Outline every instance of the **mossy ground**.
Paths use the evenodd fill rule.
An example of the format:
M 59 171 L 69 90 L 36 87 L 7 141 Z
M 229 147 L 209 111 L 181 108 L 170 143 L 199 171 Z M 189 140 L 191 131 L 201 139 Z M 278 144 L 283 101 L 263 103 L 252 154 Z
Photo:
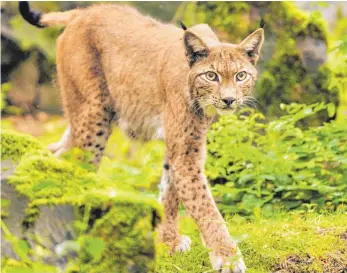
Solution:
M 323 272 L 328 273 L 347 272 L 347 215 L 342 213 L 326 215 L 310 214 L 277 214 L 270 218 L 261 218 L 256 220 L 248 221 L 238 216 L 234 216 L 227 221 L 230 232 L 235 239 L 240 241 L 239 245 L 242 251 L 249 273 L 267 273 L 271 272 L 286 273 L 314 273 Z M 192 240 L 192 250 L 187 253 L 180 253 L 173 256 L 168 255 L 165 245 L 157 243 L 157 273 L 172 273 L 176 272 L 193 273 L 212 272 L 208 258 L 208 251 L 202 246 L 199 233 L 191 218 L 187 217 L 181 217 L 180 226 L 181 233 L 188 235 Z
M 274 212 L 263 217 L 259 215 L 252 218 L 246 218 L 236 215 L 225 217 L 231 234 L 238 242 L 248 267 L 248 273 L 265 273 L 269 272 L 284 273 L 347 273 L 347 215 L 342 209 L 341 212 L 327 214 L 305 213 L 284 213 Z M 18 184 L 20 190 L 42 201 L 44 191 L 40 187 L 48 187 L 51 198 L 46 200 L 51 202 L 62 201 L 61 194 L 63 193 L 66 202 L 86 203 L 86 200 L 93 200 L 97 203 L 105 203 L 105 189 L 110 187 L 106 178 L 116 181 L 124 178 L 127 182 L 121 186 L 127 188 L 136 180 L 138 184 L 134 187 L 142 190 L 143 195 L 151 194 L 157 196 L 157 191 L 154 185 L 159 180 L 164 150 L 161 142 L 153 142 L 142 146 L 137 143 L 131 143 L 116 131 L 107 147 L 97 179 L 104 179 L 103 186 L 99 192 L 93 192 L 93 196 L 81 193 L 74 196 L 75 188 L 67 191 L 64 187 L 50 187 L 54 184 L 64 183 L 60 174 L 54 175 L 44 184 L 38 183 L 41 171 L 48 167 L 52 172 L 54 165 L 57 172 L 61 169 L 69 170 L 65 174 L 72 179 L 83 178 L 85 182 L 96 180 L 95 174 L 82 169 L 77 170 L 71 167 L 68 161 L 52 158 L 47 154 L 38 153 L 32 160 L 41 162 L 34 169 L 36 189 L 33 193 L 18 179 L 14 182 Z M 169 256 L 167 247 L 160 242 L 156 241 L 156 273 L 202 273 L 212 272 L 208 257 L 208 250 L 202 246 L 198 229 L 193 220 L 182 210 L 180 214 L 180 227 L 181 233 L 189 236 L 192 240 L 192 250 L 187 253 L 179 253 L 173 256 Z M 86 246 L 91 243 L 100 243 L 90 238 L 104 238 L 108 240 L 115 233 L 106 227 L 96 226 L 110 223 L 114 226 L 123 219 L 109 219 L 103 218 L 88 235 L 80 237 L 80 244 Z M 107 272 L 102 270 L 107 267 L 107 261 L 112 263 L 113 259 L 107 255 L 102 257 L 94 257 L 91 261 L 87 251 L 79 258 L 84 267 L 78 269 L 82 272 Z M 39 142 L 43 146 L 60 138 L 64 125 L 60 119 L 51 119 L 43 125 L 45 131 L 43 135 L 39 137 Z M 131 210 L 124 209 L 122 213 L 112 212 L 107 215 L 123 215 L 127 218 L 127 212 L 136 210 L 135 196 L 126 196 L 117 204 L 127 206 L 126 198 L 130 198 L 135 207 Z M 27 159 L 25 163 L 19 166 L 18 174 L 25 175 L 25 170 L 32 167 L 32 161 Z M 23 264 L 19 264 L 12 260 L 7 260 L 8 272 L 13 268 L 23 268 Z M 42 266 L 33 264 L 27 272 L 40 272 Z M 6 119 L 2 126 L 8 129 L 15 129 Z M 107 234 L 98 234 L 98 230 L 107 230 Z M 86 191 L 93 186 L 86 182 Z M 70 153 L 69 160 L 73 160 L 74 153 Z M 144 237 L 140 234 L 132 234 L 133 238 L 137 236 Z M 146 250 L 146 245 L 140 245 L 142 249 Z M 144 216 L 145 226 L 149 223 Z M 117 246 L 116 239 L 111 245 Z M 38 145 L 37 150 L 43 149 Z M 122 230 L 122 234 L 129 232 Z M 111 172 L 117 172 L 117 176 Z M 72 271 L 77 268 L 71 267 Z M 42 160 L 49 158 L 49 161 Z M 135 148 L 136 152 L 131 152 Z M 148 198 L 143 196 L 144 200 Z M 127 256 L 131 255 L 130 251 Z

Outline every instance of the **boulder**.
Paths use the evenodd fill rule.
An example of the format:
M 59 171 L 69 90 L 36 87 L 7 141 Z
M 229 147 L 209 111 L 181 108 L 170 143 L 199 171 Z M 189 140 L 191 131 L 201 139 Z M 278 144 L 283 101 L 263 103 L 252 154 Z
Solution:
M 162 215 L 162 210 L 157 201 L 138 192 L 120 187 L 116 182 L 99 178 L 96 173 L 85 169 L 77 164 L 55 158 L 47 151 L 32 137 L 10 132 L 3 132 L 1 141 L 2 157 L 1 198 L 2 202 L 2 220 L 1 224 L 2 240 L 2 266 L 5 273 L 15 269 L 19 272 L 26 270 L 35 269 L 42 272 L 132 272 L 153 272 L 155 253 L 153 232 L 155 227 Z

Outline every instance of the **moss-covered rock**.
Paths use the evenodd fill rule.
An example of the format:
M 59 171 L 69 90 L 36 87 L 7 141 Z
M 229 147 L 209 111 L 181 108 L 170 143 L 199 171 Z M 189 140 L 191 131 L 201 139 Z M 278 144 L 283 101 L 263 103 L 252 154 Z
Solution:
M 3 234 L 7 240 L 11 242 L 15 255 L 3 259 L 4 272 L 12 272 L 10 268 L 21 266 L 25 268 L 29 264 L 33 268 L 36 262 L 53 265 L 59 265 L 66 272 L 152 272 L 154 268 L 154 251 L 153 229 L 157 221 L 162 215 L 161 207 L 153 198 L 119 186 L 116 182 L 105 179 L 100 179 L 97 174 L 82 168 L 76 164 L 56 158 L 42 148 L 36 140 L 28 136 L 5 132 L 2 136 L 2 158 L 11 159 L 19 162 L 13 174 L 4 183 L 8 184 L 16 195 L 3 194 L 9 207 L 19 196 L 25 198 L 25 210 L 17 213 L 22 215 L 18 224 L 22 227 L 19 231 L 10 225 L 10 218 L 16 216 L 9 213 L 3 213 L 2 230 Z M 72 208 L 74 220 L 52 224 L 62 214 L 70 213 Z M 55 258 L 60 255 L 64 256 L 71 251 L 75 253 L 72 259 L 65 258 L 63 264 Z M 17 242 L 21 243 L 27 250 L 18 252 Z M 49 236 L 60 239 L 52 243 Z M 12 262 L 14 258 L 24 263 Z M 42 258 L 42 252 L 49 253 Z
M 1 133 L 1 160 L 10 160 L 17 161 L 26 154 L 34 154 L 44 152 L 42 145 L 35 139 L 31 136 L 18 133 L 14 132 L 11 132 L 3 130 Z

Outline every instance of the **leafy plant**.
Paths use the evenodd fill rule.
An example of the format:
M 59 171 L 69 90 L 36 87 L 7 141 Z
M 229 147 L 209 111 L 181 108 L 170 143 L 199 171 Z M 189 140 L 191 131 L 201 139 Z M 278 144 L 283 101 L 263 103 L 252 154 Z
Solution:
M 340 105 L 338 109 L 337 116 L 337 120 L 340 122 L 345 122 L 347 118 L 347 33 L 345 36 L 341 37 L 341 39 L 336 41 L 329 54 L 329 61 L 328 63 L 330 68 L 333 73 L 331 78 L 329 88 L 337 88 L 339 91 L 339 101 Z
M 335 114 L 335 106 L 331 104 L 316 103 L 312 105 L 302 105 L 296 104 L 286 105 L 282 104 L 281 108 L 288 113 L 275 121 L 267 122 L 262 114 L 252 112 L 247 114 L 243 113 L 221 118 L 219 122 L 214 124 L 208 136 L 208 157 L 206 167 L 206 172 L 213 185 L 213 192 L 220 204 L 221 210 L 226 213 L 258 214 L 261 208 L 268 210 L 279 208 L 287 210 L 294 209 L 315 209 L 319 210 L 324 207 L 333 209 L 347 202 L 347 125 L 334 122 L 324 124 L 323 126 L 304 129 L 298 127 L 296 123 L 325 109 L 330 117 Z

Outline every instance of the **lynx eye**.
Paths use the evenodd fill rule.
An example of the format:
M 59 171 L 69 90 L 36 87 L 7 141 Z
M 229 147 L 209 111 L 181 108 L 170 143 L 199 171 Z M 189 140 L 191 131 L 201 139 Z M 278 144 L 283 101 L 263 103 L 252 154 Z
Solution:
M 210 81 L 218 81 L 218 75 L 215 73 L 211 71 L 209 71 L 205 74 L 206 76 L 206 78 Z
M 236 76 L 236 79 L 239 81 L 244 81 L 247 77 L 247 73 L 245 71 L 241 71 L 243 72 L 239 72 Z

